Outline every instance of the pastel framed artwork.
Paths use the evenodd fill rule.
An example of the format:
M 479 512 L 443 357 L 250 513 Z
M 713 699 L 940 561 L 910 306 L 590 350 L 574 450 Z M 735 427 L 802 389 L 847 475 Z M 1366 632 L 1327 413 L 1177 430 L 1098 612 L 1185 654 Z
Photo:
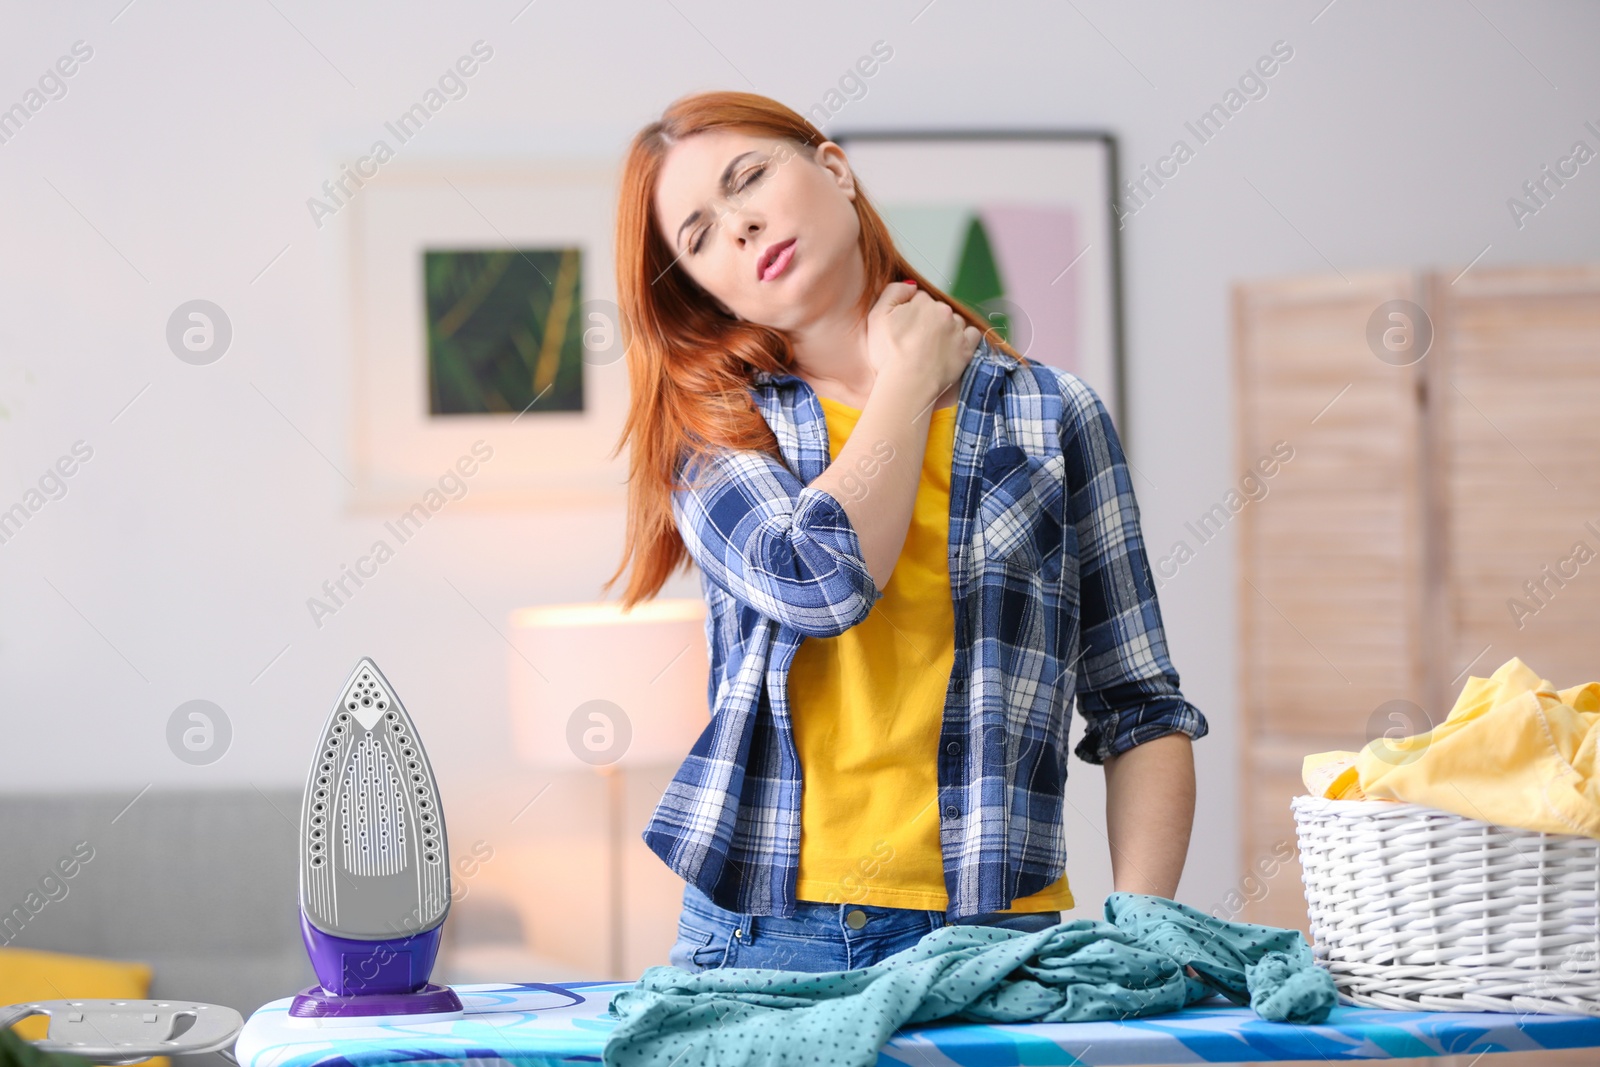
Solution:
M 1127 442 L 1120 239 L 1116 216 L 1117 158 L 1115 137 L 1104 131 L 859 131 L 842 131 L 830 137 L 844 149 L 857 176 L 890 227 L 896 246 L 929 278 L 990 321 L 1000 335 L 1030 359 L 1067 370 L 1083 379 L 1100 395 Z

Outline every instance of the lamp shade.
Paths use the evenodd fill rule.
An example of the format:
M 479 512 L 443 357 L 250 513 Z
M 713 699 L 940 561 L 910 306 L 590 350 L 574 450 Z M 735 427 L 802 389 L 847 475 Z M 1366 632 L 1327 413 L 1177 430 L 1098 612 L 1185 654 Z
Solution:
M 509 687 L 514 741 L 519 758 L 529 765 L 550 771 L 681 762 L 709 721 L 708 688 L 709 661 L 704 629 L 706 605 L 700 598 L 645 600 L 627 612 L 608 602 L 542 606 L 515 610 L 510 619 Z

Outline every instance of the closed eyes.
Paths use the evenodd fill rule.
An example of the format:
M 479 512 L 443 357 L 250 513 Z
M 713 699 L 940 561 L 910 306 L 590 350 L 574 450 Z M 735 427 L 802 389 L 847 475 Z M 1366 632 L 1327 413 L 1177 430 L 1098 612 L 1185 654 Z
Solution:
M 746 172 L 742 179 L 733 191 L 735 195 L 742 192 L 765 172 L 766 167 L 764 164 L 755 167 Z M 703 245 L 705 235 L 709 230 L 709 226 L 699 231 L 689 249 L 690 254 L 697 254 Z

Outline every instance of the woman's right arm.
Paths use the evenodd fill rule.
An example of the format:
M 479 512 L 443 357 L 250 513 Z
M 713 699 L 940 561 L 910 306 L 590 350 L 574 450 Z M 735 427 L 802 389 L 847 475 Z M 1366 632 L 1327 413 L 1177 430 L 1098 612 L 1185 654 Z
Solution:
M 908 531 L 921 478 L 933 405 L 949 386 L 960 380 L 980 340 L 980 333 L 947 305 L 907 282 L 888 285 L 867 316 L 867 356 L 876 373 L 871 393 L 838 457 L 812 484 L 837 498 L 858 533 L 866 566 L 879 589 L 887 584 L 901 554 Z
M 854 427 L 834 462 L 810 484 L 838 500 L 859 538 L 862 557 L 878 589 L 886 586 L 902 551 L 912 517 L 927 445 L 932 406 L 946 386 L 924 375 L 908 374 L 896 369 L 882 369 Z
M 908 531 L 934 399 L 926 387 L 881 374 L 854 429 L 834 461 L 808 486 L 776 458 L 757 450 L 718 449 L 681 474 L 672 498 L 674 518 L 689 553 L 707 577 L 738 601 L 808 636 L 834 637 L 864 620 L 881 595 Z
M 881 594 L 863 560 L 861 543 L 840 501 L 822 489 L 804 485 L 785 465 L 763 451 L 722 448 L 701 457 L 680 472 L 680 484 L 671 495 L 674 519 L 688 551 L 708 580 L 748 607 L 808 636 L 834 637 L 863 620 Z
M 856 425 L 834 461 L 808 486 L 773 456 L 754 450 L 717 449 L 681 475 L 672 496 L 674 518 L 690 554 L 708 578 L 740 602 L 806 635 L 832 637 L 863 621 L 879 599 L 904 545 L 920 477 L 933 404 L 970 362 L 980 334 L 943 304 L 896 284 L 888 288 L 869 318 L 869 348 L 878 376 Z M 896 319 L 884 317 L 895 307 L 903 308 Z

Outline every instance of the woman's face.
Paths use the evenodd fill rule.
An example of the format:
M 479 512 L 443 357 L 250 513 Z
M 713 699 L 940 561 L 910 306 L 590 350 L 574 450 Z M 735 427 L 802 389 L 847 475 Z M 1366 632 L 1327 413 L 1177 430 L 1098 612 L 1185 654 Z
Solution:
M 830 140 L 813 149 L 785 139 L 718 130 L 697 134 L 672 147 L 662 164 L 654 201 L 663 237 L 681 269 L 725 309 L 739 318 L 782 330 L 794 329 L 830 309 L 855 302 L 864 283 L 853 177 L 840 147 Z M 768 255 L 791 241 L 791 247 L 769 262 Z M 776 274 L 757 271 L 761 267 L 782 267 Z

